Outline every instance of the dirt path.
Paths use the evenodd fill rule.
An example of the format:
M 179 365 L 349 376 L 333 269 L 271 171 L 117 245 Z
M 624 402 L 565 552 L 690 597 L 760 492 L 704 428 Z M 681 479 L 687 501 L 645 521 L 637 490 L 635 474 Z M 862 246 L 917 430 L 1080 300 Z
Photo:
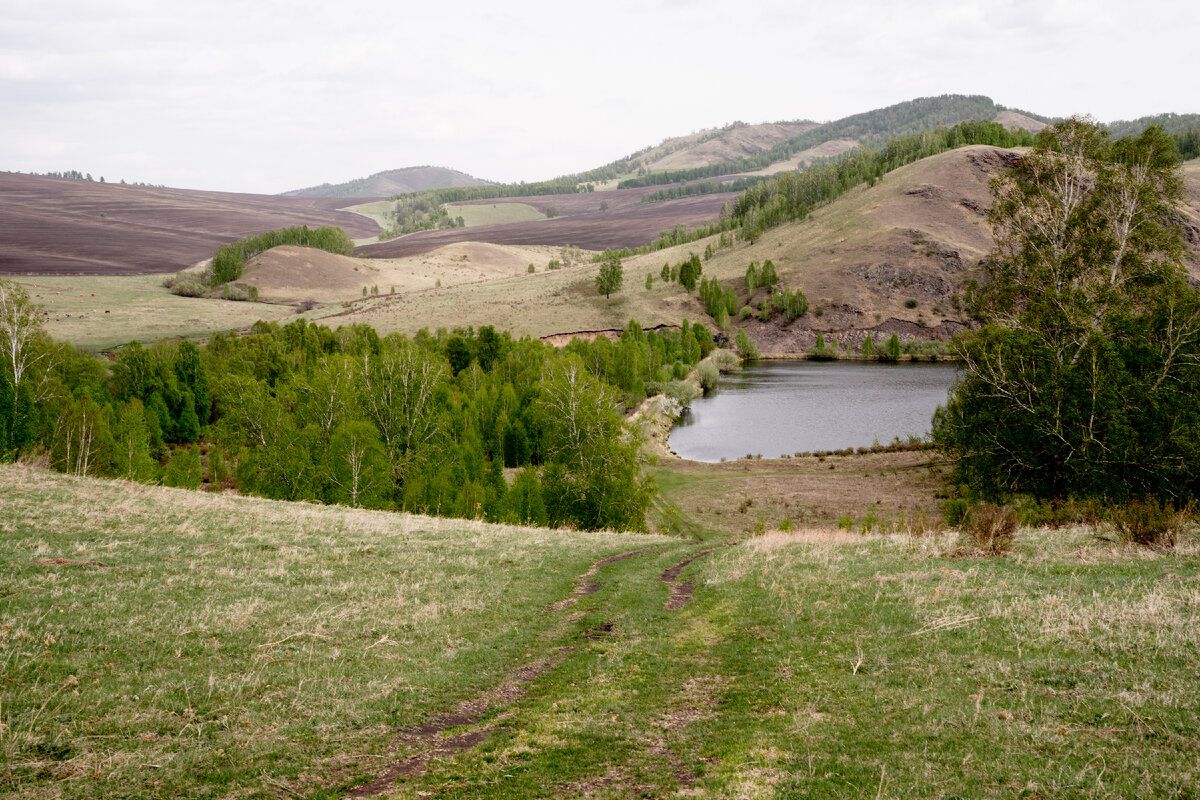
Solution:
M 546 657 L 515 668 L 501 684 L 475 697 L 459 703 L 453 710 L 437 714 L 415 730 L 400 733 L 392 747 L 393 762 L 373 779 L 346 791 L 345 796 L 357 798 L 372 797 L 385 793 L 399 781 L 420 777 L 425 773 L 431 760 L 472 749 L 484 742 L 497 728 L 496 724 L 515 713 L 514 707 L 524 698 L 530 686 L 543 674 L 562 663 L 577 648 L 569 646 L 559 646 Z M 546 612 L 560 611 L 576 604 L 580 597 L 592 595 L 600 589 L 599 574 L 606 566 L 653 551 L 653 546 L 612 556 L 594 563 L 586 572 L 576 577 L 572 595 L 547 607 Z M 612 633 L 613 623 L 601 623 L 583 634 L 584 638 L 594 639 Z M 694 556 L 677 566 L 681 568 L 698 556 Z M 461 727 L 468 730 L 452 733 L 448 732 Z M 485 723 L 485 718 L 493 714 L 493 718 Z

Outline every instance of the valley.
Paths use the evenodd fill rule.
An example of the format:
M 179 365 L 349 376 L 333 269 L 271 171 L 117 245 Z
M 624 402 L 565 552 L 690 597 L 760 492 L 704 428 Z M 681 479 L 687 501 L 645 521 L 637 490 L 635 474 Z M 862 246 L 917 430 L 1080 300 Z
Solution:
M 764 458 L 750 451 L 704 463 L 678 457 L 667 438 L 682 408 L 753 358 L 889 360 L 939 358 L 990 313 L 965 302 L 995 251 L 992 186 L 1037 150 L 938 138 L 1039 130 L 1053 121 L 978 97 L 946 94 L 826 122 L 737 123 L 668 139 L 601 167 L 535 184 L 494 184 L 445 168 L 409 168 L 265 197 L 0 173 L 0 391 L 0 797 L 66 800 L 89 797 L 406 798 L 1194 797 L 1200 784 L 1200 545 L 1193 505 L 1133 494 L 978 492 L 952 450 L 914 439 Z M 1171 391 L 1195 379 L 1169 358 L 1141 417 L 1116 393 L 1099 420 L 1119 417 L 1115 438 L 1078 452 L 1123 475 L 1175 469 L 1186 492 L 1190 417 L 1150 417 L 1153 408 L 1190 408 Z M 218 246 L 295 225 L 344 229 L 337 253 L 289 243 L 252 252 L 224 286 L 208 278 Z M 1182 223 L 1179 264 L 1200 287 L 1200 158 L 1180 165 L 1181 202 L 1143 224 Z M 1150 361 L 1161 329 L 1183 331 L 1159 349 L 1193 359 L 1192 318 L 1171 308 L 1121 320 L 1140 359 Z M 881 412 L 833 400 L 789 415 L 812 427 Z M 406 197 L 434 229 L 385 238 Z M 1142 381 L 1131 358 L 1120 380 L 1094 380 L 1092 397 Z M 1027 331 L 1001 358 L 1025 364 L 1038 341 Z M 753 184 L 742 194 L 723 183 L 782 175 L 797 181 Z M 652 193 L 710 183 L 701 193 L 661 201 Z M 1144 424 L 1161 459 L 1131 449 Z M 1049 455 L 1034 466 L 1067 474 L 1075 463 Z M 992 340 L 975 340 L 968 355 L 986 365 Z M 1010 419 L 981 403 L 998 438 Z M 615 289 L 597 280 L 616 261 L 622 278 Z M 200 297 L 171 293 L 181 274 Z M 1157 308 L 1149 291 L 1126 306 Z

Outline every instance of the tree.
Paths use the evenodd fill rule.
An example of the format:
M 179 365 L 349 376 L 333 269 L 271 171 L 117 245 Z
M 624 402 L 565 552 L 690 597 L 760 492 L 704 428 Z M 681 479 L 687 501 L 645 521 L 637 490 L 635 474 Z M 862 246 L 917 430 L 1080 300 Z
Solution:
M 43 345 L 42 323 L 38 307 L 32 303 L 25 289 L 11 281 L 0 278 L 0 358 L 3 362 L 3 368 L 18 392 L 30 369 L 47 357 L 48 350 Z
M 641 439 L 625 425 L 615 393 L 598 382 L 576 357 L 570 356 L 558 361 L 543 381 L 538 409 L 545 422 L 545 447 L 548 459 L 542 478 L 543 493 L 550 524 L 570 524 L 586 529 L 642 530 L 645 526 L 645 514 L 650 502 L 652 487 L 650 480 L 642 474 L 640 459 Z
M 1181 266 L 1182 240 L 1175 208 L 1183 192 L 1172 138 L 1153 126 L 1138 137 L 1109 141 L 1105 130 L 1086 119 L 1072 118 L 1045 130 L 1031 151 L 1007 175 L 993 182 L 992 222 L 997 247 L 985 266 L 985 280 L 968 296 L 973 312 L 987 324 L 956 342 L 965 367 L 947 406 L 934 417 L 934 441 L 957 460 L 957 478 L 987 497 L 1026 492 L 1042 498 L 1077 497 L 1122 499 L 1149 494 L 1181 503 L 1200 496 L 1200 428 L 1193 402 L 1200 385 L 1200 296 L 1188 286 Z
M 598 292 L 605 295 L 607 300 L 612 293 L 620 291 L 623 280 L 623 270 L 620 255 L 615 251 L 607 250 L 601 255 L 600 270 L 595 280 Z
M 31 424 L 34 402 L 33 383 L 30 378 L 39 367 L 43 367 L 51 351 L 45 339 L 38 307 L 32 302 L 24 289 L 12 281 L 0 279 L 0 459 L 15 458 L 32 438 Z

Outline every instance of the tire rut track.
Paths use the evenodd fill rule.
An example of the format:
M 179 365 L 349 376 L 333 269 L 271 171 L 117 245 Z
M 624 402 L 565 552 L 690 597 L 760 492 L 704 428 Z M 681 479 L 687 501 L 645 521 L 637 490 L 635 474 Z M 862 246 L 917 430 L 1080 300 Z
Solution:
M 684 568 L 694 561 L 714 551 L 717 548 L 709 548 L 695 553 L 667 569 L 660 575 L 660 579 L 670 587 L 670 594 L 665 606 L 669 610 L 679 610 L 691 600 L 694 590 L 694 585 L 689 581 L 677 581 Z
M 494 723 L 514 713 L 510 711 L 526 694 L 530 685 L 544 673 L 563 662 L 577 648 L 563 645 L 546 657 L 521 666 L 512 671 L 503 683 L 471 699 L 460 702 L 453 710 L 436 714 L 415 730 L 400 733 L 391 747 L 392 758 L 399 758 L 369 781 L 346 790 L 343 796 L 351 798 L 373 797 L 388 791 L 399 781 L 423 776 L 431 760 L 473 749 L 485 741 L 497 728 Z M 597 577 L 604 567 L 648 552 L 657 548 L 648 547 L 612 556 L 592 564 L 588 571 L 576 577 L 572 595 L 547 607 L 546 612 L 561 610 L 575 605 L 580 597 L 593 594 L 601 588 Z M 589 638 L 610 633 L 612 625 L 599 625 L 584 636 Z M 484 723 L 484 718 L 494 711 L 503 711 L 493 722 Z M 472 729 L 449 735 L 449 730 L 463 727 Z

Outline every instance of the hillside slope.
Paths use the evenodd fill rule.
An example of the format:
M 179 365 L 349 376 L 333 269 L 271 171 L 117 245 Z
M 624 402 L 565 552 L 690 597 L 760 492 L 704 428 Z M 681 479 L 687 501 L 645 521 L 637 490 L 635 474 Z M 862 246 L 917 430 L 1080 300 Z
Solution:
M 432 189 L 486 185 L 488 181 L 481 180 L 462 172 L 442 167 L 421 166 L 387 170 L 369 176 L 337 184 L 327 184 L 284 192 L 282 196 L 338 198 L 362 198 L 383 197 Z
M 808 314 L 787 327 L 751 319 L 742 324 L 768 353 L 802 352 L 812 346 L 818 332 L 839 336 L 842 343 L 859 343 L 867 332 L 944 339 L 960 328 L 962 319 L 955 300 L 993 242 L 986 214 L 991 202 L 988 184 L 1016 155 L 1011 151 L 976 145 L 933 156 L 889 173 L 873 187 L 861 186 L 811 214 L 807 220 L 770 230 L 757 242 L 719 250 L 704 265 L 704 275 L 740 288 L 748 264 L 772 259 L 784 284 L 804 291 L 812 304 Z M 493 324 L 519 335 L 545 336 L 582 331 L 621 330 L 631 317 L 648 327 L 680 324 L 684 318 L 710 322 L 695 294 L 658 279 L 663 263 L 679 263 L 692 252 L 701 253 L 715 238 L 624 260 L 625 288 L 609 300 L 597 294 L 593 283 L 596 267 L 589 264 L 557 271 L 522 274 L 498 281 L 367 299 L 326 319 L 332 325 L 364 321 L 384 331 L 414 332 L 423 327 Z M 1186 166 L 1189 219 L 1200 219 L 1200 161 Z M 1189 269 L 1200 278 L 1200 227 L 1194 227 L 1188 258 Z M 653 277 L 651 290 L 643 288 L 647 272 Z
M 184 269 L 211 256 L 217 246 L 251 234 L 298 225 L 343 227 L 352 238 L 377 236 L 379 225 L 363 216 L 336 210 L 343 203 L 337 200 L 212 192 L 112 184 L 0 172 L 0 274 L 83 275 L 111 275 L 172 272 Z
M 780 122 L 749 125 L 738 121 L 722 128 L 704 130 L 688 135 L 668 138 L 659 145 L 643 151 L 636 156 L 637 165 L 644 170 L 663 170 L 689 168 L 733 161 L 768 150 L 776 144 L 817 127 L 817 122 L 798 120 L 789 122 Z

